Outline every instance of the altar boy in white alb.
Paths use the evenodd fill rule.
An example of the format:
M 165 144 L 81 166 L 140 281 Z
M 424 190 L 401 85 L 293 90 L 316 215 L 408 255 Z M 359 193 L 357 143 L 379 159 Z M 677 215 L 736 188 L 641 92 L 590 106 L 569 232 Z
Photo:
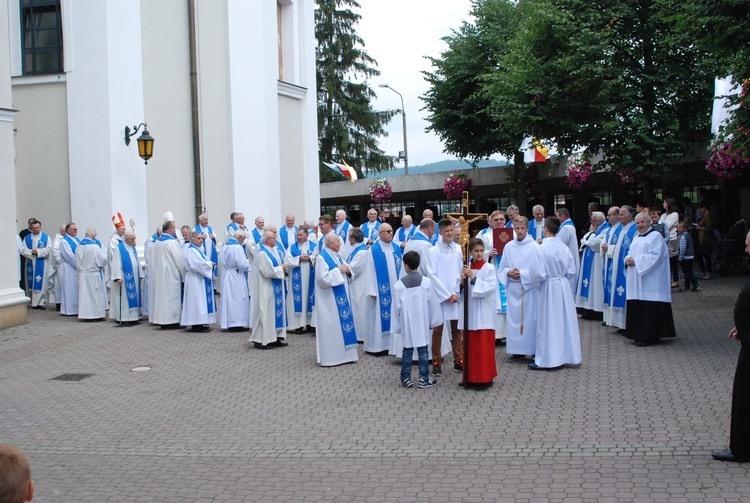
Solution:
M 528 364 L 531 370 L 551 370 L 567 364 L 581 364 L 581 350 L 579 329 L 573 293 L 569 289 L 569 280 L 576 275 L 576 265 L 567 245 L 556 236 L 560 228 L 560 220 L 555 217 L 545 218 L 544 231 L 545 238 L 539 248 L 539 253 L 544 267 L 538 271 L 541 287 L 539 299 L 539 315 L 536 336 L 536 345 L 535 362 Z

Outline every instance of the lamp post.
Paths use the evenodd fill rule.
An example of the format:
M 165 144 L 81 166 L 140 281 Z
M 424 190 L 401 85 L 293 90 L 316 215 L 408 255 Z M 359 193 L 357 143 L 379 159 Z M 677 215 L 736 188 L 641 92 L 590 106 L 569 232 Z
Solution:
M 406 117 L 404 105 L 403 96 L 397 91 L 391 87 L 386 83 L 382 84 L 379 84 L 379 87 L 389 89 L 399 95 L 401 100 L 402 108 L 401 108 L 403 123 L 403 128 L 404 158 L 404 172 L 405 176 L 408 175 L 408 157 L 407 140 Z

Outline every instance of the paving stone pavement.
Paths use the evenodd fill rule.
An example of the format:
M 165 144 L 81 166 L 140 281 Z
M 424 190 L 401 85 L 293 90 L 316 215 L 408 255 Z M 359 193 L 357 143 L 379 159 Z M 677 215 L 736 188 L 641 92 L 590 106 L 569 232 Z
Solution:
M 29 310 L 29 324 L 0 331 L 0 442 L 20 445 L 30 456 L 36 488 L 35 502 L 269 502 L 298 501 L 563 502 L 666 501 L 737 502 L 750 500 L 750 466 L 711 461 L 710 451 L 727 448 L 732 381 L 739 345 L 727 339 L 734 299 L 747 278 L 735 277 L 702 281 L 700 293 L 674 293 L 673 306 L 678 338 L 653 347 L 639 348 L 599 322 L 581 320 L 583 365 L 551 373 L 527 371 L 525 363 L 504 363 L 504 348 L 497 348 L 499 376 L 493 389 L 482 392 L 459 389 L 460 375 L 446 371 L 437 387 L 425 390 L 401 388 L 395 358 L 362 355 L 359 363 L 324 369 L 316 366 L 314 336 L 290 334 L 288 347 L 265 351 L 252 349 L 245 333 L 162 331 L 146 324 L 123 329 L 110 322 L 86 323 L 48 311 Z M 94 374 L 78 383 L 50 380 L 66 372 Z M 152 366 L 149 372 L 130 372 L 131 367 Z

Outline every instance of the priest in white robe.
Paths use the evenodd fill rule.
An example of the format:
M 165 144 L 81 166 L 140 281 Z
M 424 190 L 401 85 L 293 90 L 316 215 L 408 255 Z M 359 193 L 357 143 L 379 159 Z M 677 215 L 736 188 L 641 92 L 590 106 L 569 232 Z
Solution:
M 539 299 L 541 283 L 538 274 L 544 267 L 539 250 L 539 245 L 528 233 L 528 219 L 524 217 L 517 217 L 513 226 L 517 238 L 506 244 L 498 270 L 499 281 L 504 285 L 507 293 L 506 338 L 507 361 L 518 360 L 535 354 Z
M 609 208 L 607 216 L 607 221 L 610 226 L 604 233 L 604 237 L 600 246 L 602 261 L 602 275 L 603 295 L 602 304 L 603 320 L 608 319 L 609 313 L 609 306 L 611 301 L 612 287 L 613 260 L 614 252 L 619 235 L 622 230 L 622 226 L 619 221 L 619 207 L 615 206 Z
M 26 258 L 24 274 L 25 278 L 26 294 L 31 300 L 31 307 L 36 309 L 45 310 L 52 269 L 49 261 L 52 256 L 53 244 L 49 236 L 41 230 L 41 222 L 35 220 L 31 227 L 31 232 L 25 236 L 22 242 L 22 256 Z
M 135 325 L 140 321 L 143 298 L 141 281 L 143 276 L 143 272 L 139 262 L 136 246 L 136 235 L 132 230 L 124 234 L 122 242 L 118 243 L 117 250 L 113 253 L 110 265 L 112 283 L 109 318 L 125 326 Z
M 638 235 L 634 238 L 624 262 L 626 267 L 627 285 L 627 301 L 628 311 L 626 323 L 626 337 L 632 340 L 639 346 L 647 346 L 658 342 L 660 338 L 671 338 L 676 336 L 671 304 L 670 269 L 668 248 L 661 234 L 651 229 L 651 220 L 646 212 L 637 214 L 635 219 Z
M 186 273 L 184 281 L 183 302 L 180 325 L 190 327 L 192 332 L 206 332 L 210 331 L 209 325 L 215 322 L 216 306 L 214 294 L 213 273 L 216 266 L 203 252 L 203 246 L 204 234 L 197 231 L 192 231 L 189 238 L 191 243 L 185 253 L 186 263 Z
M 319 243 L 313 253 L 313 266 L 317 256 L 327 247 L 325 237 L 330 233 L 338 235 L 333 229 L 333 219 L 330 215 L 326 214 L 319 217 L 319 228 L 322 236 L 319 239 Z M 347 248 L 342 238 L 339 234 L 339 243 L 340 241 L 339 254 L 343 261 L 351 254 L 352 249 L 351 245 Z M 349 230 L 347 230 L 347 237 L 349 234 Z
M 207 214 L 204 213 L 198 216 L 198 222 L 196 226 L 193 230 L 202 234 L 203 236 L 203 241 L 202 250 L 205 256 L 211 261 L 214 266 L 213 271 L 214 286 L 218 289 L 220 280 L 219 275 L 218 261 L 217 239 L 213 229 L 209 224 L 209 218 Z
M 254 284 L 252 299 L 252 316 L 253 320 L 252 335 L 249 340 L 256 348 L 265 349 L 289 345 L 286 342 L 285 298 L 283 287 L 287 267 L 278 253 L 275 233 L 267 230 L 262 235 L 260 245 L 256 253 L 255 263 Z
M 367 221 L 363 223 L 360 227 L 364 235 L 365 243 L 368 247 L 372 246 L 374 242 L 378 240 L 379 236 L 379 231 L 381 223 L 378 219 L 378 212 L 374 208 L 370 208 L 367 213 Z
M 611 295 L 609 297 L 609 309 L 605 311 L 605 323 L 609 326 L 614 326 L 624 333 L 626 328 L 627 307 L 626 302 L 626 267 L 624 262 L 631 244 L 636 234 L 637 229 L 634 222 L 635 209 L 627 205 L 620 207 L 619 218 L 622 228 L 613 252 L 612 263 Z
M 459 311 L 458 306 L 461 276 L 463 264 L 463 255 L 458 244 L 454 242 L 454 224 L 450 219 L 444 218 L 438 222 L 440 239 L 436 245 L 429 249 L 428 256 L 429 265 L 427 271 L 437 298 L 440 303 L 444 323 L 448 323 L 450 327 L 452 348 L 454 360 L 453 369 L 458 372 L 463 372 L 463 335 L 458 326 Z M 442 376 L 443 335 L 444 325 L 433 329 L 431 351 L 432 355 L 432 376 Z
M 543 228 L 545 237 L 538 249 L 543 265 L 539 273 L 541 284 L 536 341 L 535 361 L 528 366 L 533 370 L 549 370 L 556 369 L 564 365 L 579 365 L 582 359 L 579 328 L 573 294 L 568 287 L 570 278 L 576 274 L 575 262 L 568 247 L 555 235 L 559 232 L 561 223 L 557 217 L 548 217 Z
M 280 228 L 278 234 L 278 239 L 285 250 L 289 250 L 292 245 L 297 241 L 297 232 L 300 228 L 295 225 L 296 219 L 293 214 L 287 214 L 285 218 L 285 225 Z
M 410 239 L 415 235 L 417 228 L 413 223 L 413 218 L 409 215 L 404 215 L 401 220 L 402 226 L 395 232 L 393 242 L 403 250 Z
M 333 230 L 341 239 L 342 246 L 339 253 L 342 258 L 347 257 L 352 251 L 349 245 L 349 233 L 352 228 L 354 228 L 347 219 L 347 213 L 343 210 L 337 210 L 334 216 L 335 220 L 335 225 Z
M 313 311 L 315 304 L 315 275 L 311 255 L 315 248 L 315 244 L 308 242 L 308 232 L 304 229 L 298 229 L 295 238 L 290 241 L 291 245 L 284 259 L 289 275 L 286 303 L 287 309 L 287 331 L 294 331 L 297 335 L 313 331 Z
M 363 343 L 370 338 L 370 334 L 374 326 L 376 307 L 375 291 L 372 280 L 371 261 L 367 246 L 364 242 L 364 235 L 361 229 L 355 228 L 348 234 L 352 251 L 346 260 L 351 272 L 349 283 L 350 298 L 357 339 L 359 343 Z
M 186 273 L 186 265 L 185 256 L 176 237 L 176 227 L 174 221 L 166 221 L 162 227 L 162 233 L 158 240 L 149 248 L 148 268 L 149 280 L 149 322 L 158 325 L 163 329 L 174 329 L 179 328 L 182 308 L 182 281 Z
M 85 238 L 78 245 L 75 256 L 77 265 L 79 289 L 79 303 L 78 318 L 86 320 L 101 320 L 105 318 L 108 307 L 106 287 L 104 281 L 104 270 L 107 264 L 106 251 L 96 239 L 96 232 L 95 228 L 88 228 L 85 234 Z
M 65 225 L 61 225 L 58 232 L 55 236 L 52 242 L 52 250 L 48 258 L 48 263 L 50 268 L 50 272 L 48 284 L 48 294 L 47 299 L 49 304 L 55 304 L 58 311 L 60 307 L 60 303 L 59 299 L 61 295 L 61 288 L 58 271 L 60 267 L 61 260 L 60 251 L 60 245 L 65 234 Z
M 105 284 L 108 290 L 111 290 L 112 286 L 112 280 L 111 265 L 114 255 L 118 252 L 119 244 L 123 242 L 126 231 L 126 226 L 122 216 L 119 212 L 111 218 L 115 227 L 115 231 L 110 238 L 106 251 L 107 259 L 107 266 L 105 269 L 104 278 Z
M 392 243 L 393 230 L 389 224 L 380 224 L 378 237 L 370 248 L 369 253 L 371 273 L 369 283 L 371 287 L 367 294 L 375 298 L 375 312 L 370 332 L 364 342 L 364 351 L 377 357 L 387 354 L 391 348 L 391 325 L 393 289 L 401 271 L 402 251 Z
M 149 286 L 149 279 L 148 268 L 150 252 L 149 251 L 151 247 L 160 237 L 162 233 L 162 227 L 160 224 L 156 229 L 154 234 L 147 239 L 144 245 L 144 251 L 145 267 L 143 272 L 144 276 L 143 284 L 142 305 L 142 313 L 145 317 L 149 315 L 149 295 L 150 291 Z
M 340 237 L 330 232 L 324 239 L 328 240 L 315 265 L 316 315 L 316 340 L 317 362 L 321 367 L 333 366 L 358 361 L 357 338 L 348 281 L 354 276 L 349 265 L 342 260 L 339 254 L 341 246 Z
M 80 242 L 77 236 L 78 229 L 75 223 L 70 222 L 65 227 L 66 234 L 61 242 L 60 249 L 60 265 L 58 273 L 60 277 L 61 291 L 59 302 L 61 306 L 60 311 L 62 315 L 69 316 L 77 316 L 79 308 L 78 295 L 78 280 L 75 255 L 77 247 Z
M 557 217 L 561 223 L 560 229 L 557 236 L 569 249 L 573 258 L 576 270 L 574 277 L 569 280 L 572 295 L 575 296 L 577 289 L 578 270 L 580 265 L 579 243 L 575 226 L 570 217 L 569 211 L 565 208 L 559 208 L 556 212 Z
M 589 319 L 602 320 L 604 294 L 602 272 L 602 257 L 600 247 L 610 226 L 602 212 L 594 211 L 591 217 L 591 224 L 589 230 L 582 238 L 580 247 L 583 251 L 575 299 L 577 307 L 580 311 L 583 319 Z
M 248 280 L 250 265 L 244 246 L 246 239 L 246 232 L 242 230 L 237 230 L 232 238 L 223 246 L 219 255 L 219 264 L 222 274 L 220 288 L 221 295 L 220 300 L 220 326 L 222 330 L 237 331 L 247 331 L 250 326 L 250 297 Z

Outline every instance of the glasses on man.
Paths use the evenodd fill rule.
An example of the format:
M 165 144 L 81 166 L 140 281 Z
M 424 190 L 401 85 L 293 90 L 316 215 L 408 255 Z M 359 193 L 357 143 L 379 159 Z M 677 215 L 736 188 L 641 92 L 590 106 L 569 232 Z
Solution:
M 395 231 L 391 230 L 382 230 L 379 232 L 384 233 L 392 233 Z

